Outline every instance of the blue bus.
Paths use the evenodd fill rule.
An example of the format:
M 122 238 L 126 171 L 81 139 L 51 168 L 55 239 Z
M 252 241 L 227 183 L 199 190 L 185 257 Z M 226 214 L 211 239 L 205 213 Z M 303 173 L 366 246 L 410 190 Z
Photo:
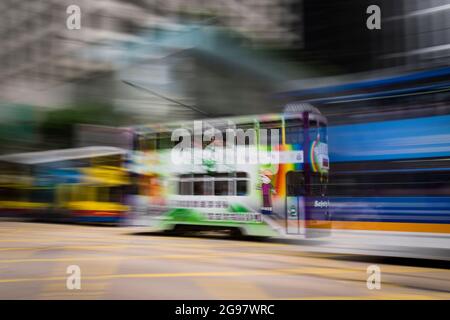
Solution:
M 329 143 L 329 153 L 331 165 L 327 194 L 330 200 L 330 211 L 333 229 L 368 230 L 375 231 L 450 233 L 450 97 L 449 66 L 430 70 L 424 70 L 398 75 L 385 76 L 359 81 L 335 84 L 321 87 L 314 87 L 280 93 L 279 97 L 289 99 L 295 98 L 316 104 L 328 119 Z

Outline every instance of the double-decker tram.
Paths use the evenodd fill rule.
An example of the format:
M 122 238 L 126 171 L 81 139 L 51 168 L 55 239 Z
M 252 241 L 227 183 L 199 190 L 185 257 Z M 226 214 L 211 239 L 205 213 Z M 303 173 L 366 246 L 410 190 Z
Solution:
M 4 155 L 0 157 L 1 174 L 0 175 L 1 187 L 0 211 L 3 216 L 22 218 L 41 219 L 52 221 L 118 223 L 125 218 L 128 208 L 125 203 L 125 198 L 129 183 L 128 173 L 124 170 L 123 166 L 126 150 L 110 147 L 86 147 Z
M 329 203 L 326 193 L 329 165 L 327 138 L 327 120 L 316 108 L 308 104 L 292 103 L 287 105 L 283 113 L 239 117 L 219 118 L 144 126 L 133 128 L 135 138 L 134 149 L 128 169 L 135 174 L 138 195 L 134 197 L 135 219 L 141 221 L 146 215 L 154 226 L 169 231 L 188 231 L 219 230 L 237 234 L 264 236 L 286 235 L 293 234 L 308 237 L 328 234 L 331 226 L 328 210 Z

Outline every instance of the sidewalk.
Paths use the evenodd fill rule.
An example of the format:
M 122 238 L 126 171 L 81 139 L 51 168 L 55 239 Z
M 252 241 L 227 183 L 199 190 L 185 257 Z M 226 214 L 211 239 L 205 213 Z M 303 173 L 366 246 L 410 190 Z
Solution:
M 314 252 L 321 252 L 378 256 L 439 260 L 450 261 L 450 235 L 446 234 L 428 233 L 383 232 L 377 231 L 361 231 L 339 230 L 332 230 L 330 237 L 304 239 L 304 236 L 288 235 L 280 237 L 279 241 L 287 240 L 302 245 L 302 250 Z

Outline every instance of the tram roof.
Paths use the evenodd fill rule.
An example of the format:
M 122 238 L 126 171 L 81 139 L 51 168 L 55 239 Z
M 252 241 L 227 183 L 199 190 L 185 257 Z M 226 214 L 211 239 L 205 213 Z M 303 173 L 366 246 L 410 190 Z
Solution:
M 62 161 L 96 157 L 107 156 L 122 154 L 126 154 L 127 150 L 115 147 L 101 146 L 91 146 L 89 147 L 73 148 L 33 152 L 19 153 L 0 156 L 0 161 L 30 165 Z
M 162 123 L 158 124 L 142 125 L 133 128 L 139 132 L 144 132 L 149 131 L 147 133 L 169 131 L 175 128 L 186 127 L 191 127 L 194 121 L 202 121 L 212 125 L 220 126 L 231 122 L 237 125 L 248 124 L 257 121 L 261 123 L 266 122 L 271 122 L 280 121 L 283 119 L 292 119 L 302 117 L 301 113 L 284 112 L 286 113 L 277 113 L 263 114 L 239 116 L 221 117 L 213 118 L 195 119 L 172 122 Z M 317 119 L 321 122 L 327 124 L 326 118 L 322 115 L 318 109 L 314 108 L 311 112 L 311 119 Z

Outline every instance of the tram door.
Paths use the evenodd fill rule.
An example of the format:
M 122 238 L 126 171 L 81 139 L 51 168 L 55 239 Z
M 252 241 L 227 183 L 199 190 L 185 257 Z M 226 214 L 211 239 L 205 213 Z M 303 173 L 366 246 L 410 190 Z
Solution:
M 291 234 L 305 234 L 305 186 L 304 173 L 301 171 L 289 171 L 286 176 L 286 207 L 285 219 L 286 225 L 286 233 Z

